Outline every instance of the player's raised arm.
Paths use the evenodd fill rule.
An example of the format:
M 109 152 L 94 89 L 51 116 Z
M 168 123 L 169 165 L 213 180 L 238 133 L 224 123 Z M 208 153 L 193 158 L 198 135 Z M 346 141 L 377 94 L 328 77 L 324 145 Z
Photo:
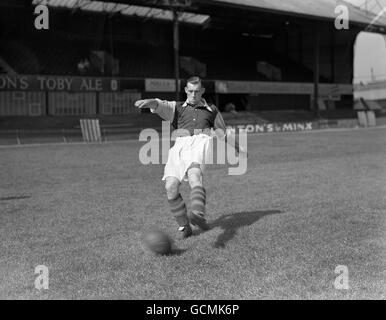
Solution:
M 146 109 L 144 108 L 150 109 L 152 113 L 156 113 L 164 120 L 169 121 L 173 121 L 176 103 L 175 101 L 171 101 L 161 100 L 157 98 L 153 99 L 148 99 L 138 100 L 134 103 L 135 107 L 142 109 Z

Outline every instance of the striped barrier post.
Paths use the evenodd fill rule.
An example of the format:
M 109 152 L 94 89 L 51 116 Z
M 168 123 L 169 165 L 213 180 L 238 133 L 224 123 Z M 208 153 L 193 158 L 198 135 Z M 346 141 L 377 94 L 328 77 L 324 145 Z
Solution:
M 99 119 L 80 119 L 80 124 L 82 133 L 83 141 L 88 142 L 102 142 L 101 132 L 99 123 Z
M 360 126 L 365 127 L 372 127 L 376 126 L 376 119 L 375 112 L 371 110 L 367 111 L 359 111 L 358 114 L 358 121 Z
M 368 111 L 366 112 L 367 118 L 367 122 L 368 126 L 372 127 L 376 126 L 376 119 L 375 112 L 373 111 Z
M 359 125 L 363 127 L 367 127 L 367 119 L 366 112 L 364 111 L 360 111 L 357 113 L 358 117 L 358 121 Z

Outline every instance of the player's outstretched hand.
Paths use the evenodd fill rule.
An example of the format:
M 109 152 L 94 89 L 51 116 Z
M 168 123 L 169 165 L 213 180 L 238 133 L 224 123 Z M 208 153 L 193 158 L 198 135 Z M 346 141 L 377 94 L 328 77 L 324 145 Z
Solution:
M 147 108 L 156 109 L 158 104 L 156 99 L 145 99 L 143 100 L 138 100 L 134 103 L 135 107 L 140 108 Z

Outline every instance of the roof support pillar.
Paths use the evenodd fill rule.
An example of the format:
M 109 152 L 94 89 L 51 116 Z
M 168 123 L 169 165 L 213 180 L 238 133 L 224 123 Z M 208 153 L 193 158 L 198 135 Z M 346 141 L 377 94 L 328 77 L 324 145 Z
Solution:
M 319 25 L 316 25 L 314 31 L 314 66 L 313 70 L 314 80 L 313 111 L 314 110 L 317 117 L 319 117 L 319 109 L 318 105 L 319 93 L 319 89 L 320 67 L 320 32 L 318 26 Z
M 179 96 L 180 87 L 179 89 L 179 76 L 180 78 L 179 71 L 179 23 L 178 16 L 179 18 L 179 13 L 176 8 L 173 11 L 173 39 L 174 59 L 174 69 L 175 87 L 175 91 L 176 101 L 179 101 L 180 97 Z

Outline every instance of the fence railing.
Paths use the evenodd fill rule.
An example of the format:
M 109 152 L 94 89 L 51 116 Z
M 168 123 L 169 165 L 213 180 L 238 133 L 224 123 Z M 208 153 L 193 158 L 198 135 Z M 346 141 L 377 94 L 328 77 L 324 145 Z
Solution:
M 18 145 L 38 143 L 62 143 L 81 142 L 85 142 L 80 126 L 79 128 L 69 129 L 45 129 L 33 130 L 25 129 L 19 130 L 15 129 L 7 130 L 0 130 L 0 145 Z M 103 142 L 120 140 L 137 139 L 139 135 L 140 129 L 127 126 L 122 126 L 120 127 L 116 127 L 100 128 L 100 138 L 99 142 Z M 88 141 L 91 142 L 98 142 L 97 140 L 95 141 Z

